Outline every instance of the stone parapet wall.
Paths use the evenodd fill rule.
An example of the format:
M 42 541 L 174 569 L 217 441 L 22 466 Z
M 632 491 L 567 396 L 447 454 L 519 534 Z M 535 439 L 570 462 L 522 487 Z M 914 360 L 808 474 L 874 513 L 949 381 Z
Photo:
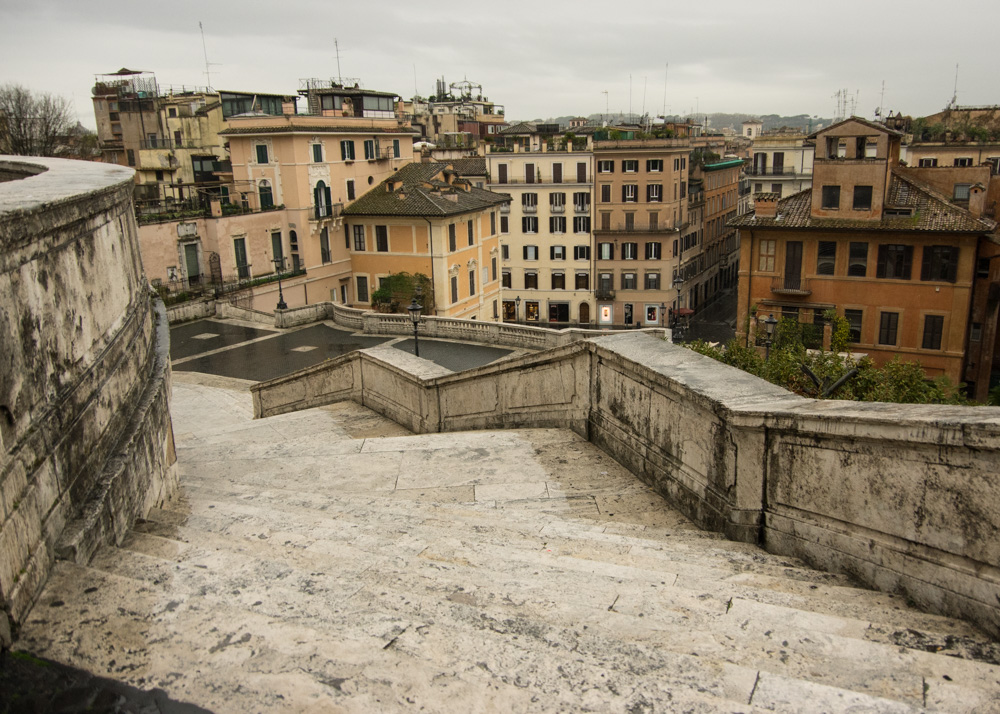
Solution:
M 178 304 L 167 308 L 166 313 L 169 324 L 173 324 L 216 316 L 218 310 L 215 299 L 201 299 Z
M 15 630 L 33 604 L 57 555 L 85 562 L 100 543 L 119 541 L 134 521 L 170 495 L 177 484 L 169 408 L 169 337 L 165 310 L 154 308 L 155 297 L 142 275 L 132 203 L 132 170 L 86 162 L 2 157 L 0 169 L 10 175 L 23 165 L 29 177 L 0 183 L 0 331 L 5 337 L 0 343 L 0 609 L 0 631 L 10 622 Z
M 386 347 L 364 350 L 252 387 L 256 417 L 352 399 L 418 432 L 556 426 L 572 429 L 597 444 L 700 525 L 735 540 L 760 544 L 773 553 L 800 557 L 821 568 L 851 574 L 869 586 L 903 594 L 926 609 L 970 619 L 996 637 L 1000 629 L 1000 409 L 881 404 L 806 399 L 668 342 L 633 333 L 584 341 L 456 374 L 445 374 L 434 364 Z

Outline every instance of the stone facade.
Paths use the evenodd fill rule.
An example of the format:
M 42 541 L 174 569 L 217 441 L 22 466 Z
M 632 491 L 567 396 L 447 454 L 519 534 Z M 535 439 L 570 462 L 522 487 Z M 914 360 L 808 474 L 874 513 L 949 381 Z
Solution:
M 418 432 L 545 427 L 567 427 L 601 447 L 702 527 L 739 541 L 758 543 L 773 553 L 800 557 L 821 568 L 850 574 L 869 586 L 903 594 L 926 609 L 969 619 L 996 637 L 1000 632 L 1000 513 L 995 468 L 1000 452 L 1000 409 L 821 401 L 804 398 L 693 352 L 644 335 L 630 334 L 594 339 L 457 374 L 442 375 L 429 363 L 393 349 L 366 349 L 251 388 L 257 417 L 352 399 Z
M 132 200 L 132 170 L 98 164 L 47 159 L 0 157 L 0 173 L 8 180 L 0 186 L 0 326 L 5 337 L 0 346 L 0 632 L 11 622 L 14 631 L 39 594 L 56 556 L 84 563 L 99 543 L 120 541 L 134 521 L 171 494 L 176 486 L 175 459 L 169 408 L 169 368 L 166 312 L 154 302 L 142 271 Z

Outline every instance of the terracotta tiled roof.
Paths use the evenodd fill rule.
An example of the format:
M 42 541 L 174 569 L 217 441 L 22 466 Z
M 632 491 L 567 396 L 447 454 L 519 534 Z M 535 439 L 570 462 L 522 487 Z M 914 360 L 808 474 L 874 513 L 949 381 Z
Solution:
M 811 216 L 812 189 L 808 189 L 779 200 L 775 217 L 759 217 L 752 211 L 732 220 L 726 225 L 739 228 L 836 229 L 872 231 L 919 231 L 989 233 L 998 226 L 993 220 L 976 218 L 967 210 L 949 202 L 947 198 L 928 187 L 900 175 L 894 170 L 891 176 L 885 202 L 886 209 L 910 208 L 912 216 L 885 216 L 877 221 L 831 218 L 817 218 Z
M 503 129 L 500 133 L 503 135 L 515 135 L 532 134 L 537 133 L 537 128 L 535 124 L 530 122 L 519 122 Z
M 248 127 L 231 125 L 219 133 L 220 136 L 229 135 L 271 134 L 282 133 L 333 133 L 356 134 L 417 134 L 416 130 L 410 128 L 400 127 L 391 128 L 346 126 L 333 124 L 325 125 L 302 125 L 293 123 L 274 126 L 266 126 Z
M 468 157 L 470 158 L 452 159 L 446 162 L 451 165 L 455 172 L 461 176 L 486 176 L 488 172 L 485 157 Z
M 870 121 L 860 117 L 852 116 L 822 129 L 820 129 L 808 135 L 808 138 L 815 139 L 818 134 L 827 132 L 832 129 L 847 123 L 854 122 L 859 123 L 867 127 L 889 135 L 898 136 L 902 136 L 901 132 L 889 128 L 885 125 Z
M 448 163 L 413 163 L 404 167 L 344 209 L 343 214 L 350 216 L 418 216 L 435 217 L 456 215 L 483 210 L 510 202 L 510 196 L 476 188 L 467 181 L 457 177 L 457 172 L 450 168 Z M 400 183 L 394 190 L 389 190 L 389 183 Z M 450 172 L 453 176 L 451 185 L 445 180 Z

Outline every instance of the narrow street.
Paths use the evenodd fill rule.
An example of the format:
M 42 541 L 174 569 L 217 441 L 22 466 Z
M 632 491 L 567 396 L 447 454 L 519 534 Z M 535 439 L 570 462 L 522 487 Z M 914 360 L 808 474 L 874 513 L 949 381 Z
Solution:
M 717 299 L 690 318 L 690 326 L 684 330 L 681 340 L 686 342 L 700 339 L 710 342 L 717 342 L 724 344 L 735 337 L 735 331 L 737 292 L 735 287 L 722 292 Z

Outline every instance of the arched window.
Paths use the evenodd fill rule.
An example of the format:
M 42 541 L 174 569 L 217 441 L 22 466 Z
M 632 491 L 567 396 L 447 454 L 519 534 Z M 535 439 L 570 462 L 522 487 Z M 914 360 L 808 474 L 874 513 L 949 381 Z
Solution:
M 268 180 L 264 179 L 259 182 L 258 191 L 259 189 L 260 208 L 263 210 L 273 208 L 274 204 L 271 186 Z
M 314 189 L 314 197 L 315 215 L 316 219 L 332 216 L 331 190 L 321 179 L 317 183 Z

